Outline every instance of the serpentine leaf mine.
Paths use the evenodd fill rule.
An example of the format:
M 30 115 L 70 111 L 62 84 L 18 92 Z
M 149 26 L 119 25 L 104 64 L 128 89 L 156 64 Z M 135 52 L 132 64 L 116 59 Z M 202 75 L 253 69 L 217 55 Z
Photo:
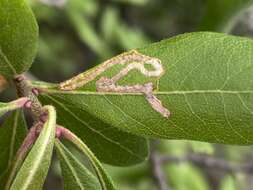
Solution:
M 120 72 L 111 78 L 102 77 L 96 81 L 96 90 L 101 93 L 105 92 L 128 93 L 140 93 L 144 94 L 146 99 L 154 110 L 158 112 L 164 117 L 169 118 L 170 114 L 169 110 L 163 106 L 160 100 L 155 96 L 153 92 L 154 88 L 154 83 L 150 82 L 144 84 L 126 85 L 117 85 L 117 82 L 128 74 L 132 70 L 137 70 L 145 76 L 150 77 L 156 77 L 158 78 L 162 76 L 164 72 L 161 62 L 158 58 L 151 57 L 144 55 L 140 53 L 134 50 L 121 54 L 117 56 L 106 61 L 92 70 L 88 72 L 82 73 L 66 81 L 59 84 L 59 89 L 66 91 L 74 90 L 85 85 L 86 84 L 95 79 L 104 72 L 115 65 L 126 65 Z M 145 64 L 150 65 L 154 68 L 151 72 L 144 67 Z

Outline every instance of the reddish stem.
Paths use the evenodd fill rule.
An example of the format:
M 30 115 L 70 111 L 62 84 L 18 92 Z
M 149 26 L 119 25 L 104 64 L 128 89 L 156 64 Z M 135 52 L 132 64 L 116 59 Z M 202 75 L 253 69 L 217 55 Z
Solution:
M 56 130 L 56 138 L 60 139 L 63 138 L 68 139 L 66 140 L 72 141 L 73 139 L 72 132 L 65 128 L 59 125 L 57 125 Z

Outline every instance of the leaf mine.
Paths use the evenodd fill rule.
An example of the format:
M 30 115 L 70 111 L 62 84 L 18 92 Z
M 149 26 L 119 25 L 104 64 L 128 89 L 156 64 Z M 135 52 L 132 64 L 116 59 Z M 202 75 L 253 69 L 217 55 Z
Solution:
M 164 72 L 164 70 L 160 59 L 152 57 L 147 56 L 140 53 L 135 50 L 121 54 L 113 58 L 106 61 L 102 64 L 93 70 L 89 72 L 82 73 L 66 81 L 59 84 L 59 89 L 66 91 L 74 90 L 85 85 L 86 84 L 95 79 L 104 72 L 112 67 L 116 65 L 126 65 L 126 67 L 119 71 L 116 75 L 111 78 L 108 78 L 103 76 L 96 81 L 96 90 L 99 92 L 105 92 L 128 93 L 140 93 L 144 94 L 146 99 L 153 109 L 159 113 L 164 117 L 168 118 L 170 115 L 170 111 L 162 105 L 162 102 L 155 96 L 153 92 L 154 88 L 154 84 L 151 82 L 143 84 L 125 85 L 118 85 L 117 82 L 127 75 L 130 71 L 134 70 L 138 70 L 141 74 L 149 78 L 154 77 L 158 78 L 162 76 Z M 154 70 L 149 70 L 145 68 L 145 64 L 152 66 Z

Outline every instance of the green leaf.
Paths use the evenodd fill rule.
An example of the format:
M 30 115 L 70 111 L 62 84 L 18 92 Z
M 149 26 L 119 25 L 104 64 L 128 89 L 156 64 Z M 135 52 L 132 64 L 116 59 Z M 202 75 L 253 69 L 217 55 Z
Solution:
M 79 160 L 75 158 L 73 154 L 58 140 L 55 143 L 57 151 L 58 154 L 57 154 L 60 159 L 61 168 L 63 177 L 64 189 L 65 190 L 75 190 L 79 189 L 92 190 L 97 190 L 101 189 L 98 179 L 86 168 L 85 167 Z
M 76 6 L 76 1 L 68 1 L 68 3 L 66 7 L 66 11 L 67 15 L 69 18 L 81 41 L 86 44 L 96 53 L 100 56 L 103 57 L 107 57 L 111 55 L 112 54 L 110 49 L 100 36 L 97 33 L 92 23 L 88 18 L 84 16 L 83 12 L 84 11 L 79 8 L 81 7 Z
M 116 128 L 111 126 L 94 116 L 89 113 L 85 110 L 86 105 L 80 101 L 76 105 L 76 96 L 56 96 L 52 95 L 48 96 L 40 96 L 40 100 L 45 104 L 51 104 L 55 106 L 57 110 L 57 116 L 58 114 L 57 123 L 69 129 L 80 137 L 84 141 L 100 160 L 106 163 L 114 165 L 125 166 L 131 165 L 139 163 L 143 161 L 148 157 L 149 151 L 148 143 L 146 139 L 135 136 L 121 131 Z
M 25 0 L 0 0 L 0 74 L 1 74 L 8 78 L 14 75 L 22 73 L 28 70 L 32 63 L 36 53 L 37 45 L 38 33 L 38 29 L 36 21 L 30 8 Z
M 234 190 L 238 189 L 236 183 L 235 179 L 231 176 L 229 175 L 228 175 L 224 177 L 221 183 L 221 185 L 220 190 Z
M 209 190 L 207 182 L 204 177 L 202 173 L 199 170 L 192 166 L 188 164 L 181 164 L 179 165 L 177 164 L 167 165 L 166 169 L 168 177 L 173 188 L 173 190 L 180 190 L 184 189 L 191 190 Z
M 199 30 L 216 31 L 220 31 L 227 32 L 231 31 L 231 30 L 238 18 L 244 10 L 252 4 L 253 0 L 206 0 L 206 12 L 200 25 L 200 26 Z
M 38 190 L 42 189 L 50 164 L 54 145 L 55 133 L 56 118 L 56 114 L 55 109 L 51 106 L 45 106 L 44 109 L 48 111 L 48 119 L 44 125 L 42 130 L 38 138 L 33 147 L 26 158 L 17 175 L 13 182 L 13 183 L 10 189 L 13 190 Z
M 18 149 L 21 145 L 25 137 L 27 131 L 26 126 L 26 125 L 23 114 L 21 111 L 15 111 L 5 120 L 3 124 L 0 128 L 0 161 L 1 159 L 0 166 L 0 189 L 4 189 L 5 183 L 6 183 L 9 171 L 10 168 L 15 155 Z
M 115 28 L 118 28 L 119 22 L 119 14 L 116 8 L 112 7 L 108 6 L 110 7 L 105 7 L 105 10 L 104 10 L 101 22 L 101 29 L 103 36 L 105 39 L 107 43 L 112 42 L 114 38 L 115 32 Z
M 86 144 L 73 133 L 71 131 L 67 131 L 67 135 L 66 132 L 64 138 L 70 141 L 85 155 L 87 156 L 95 171 L 99 180 L 102 190 L 116 190 L 116 189 L 110 177 L 105 170 L 100 162 L 89 148 Z
M 201 142 L 191 141 L 187 143 L 191 146 L 192 151 L 196 153 L 209 154 L 209 155 L 214 154 L 215 149 L 213 145 L 209 143 Z
M 102 121 L 120 129 L 139 135 L 154 138 L 177 139 L 185 139 L 219 143 L 249 145 L 253 143 L 253 116 L 253 74 L 253 60 L 252 56 L 253 48 L 253 41 L 249 39 L 222 34 L 204 32 L 202 33 L 193 33 L 181 35 L 168 40 L 163 41 L 145 47 L 138 50 L 143 54 L 160 59 L 163 66 L 164 72 L 159 81 L 145 77 L 139 72 L 133 72 L 124 78 L 120 85 L 144 84 L 151 81 L 156 88 L 153 93 L 162 103 L 164 107 L 170 110 L 171 115 L 168 119 L 151 107 L 144 94 L 140 93 L 97 92 L 95 84 L 96 80 L 92 81 L 76 91 L 62 91 L 54 89 L 44 89 L 45 92 L 69 105 L 74 109 L 73 112 L 77 112 L 80 107 L 84 110 Z M 97 79 L 103 76 L 113 77 L 124 67 L 123 65 L 110 69 L 100 75 Z M 79 118 L 84 117 L 80 113 Z M 92 69 L 86 73 L 92 72 Z
M 125 24 L 123 20 L 120 19 L 120 15 L 118 10 L 114 7 L 110 6 L 106 7 L 102 17 L 101 26 L 102 31 L 105 38 L 107 42 L 114 45 L 117 44 L 123 47 L 123 49 L 130 49 L 138 47 L 142 47 L 144 45 L 148 44 L 150 41 L 147 36 L 144 35 L 141 31 L 136 28 L 132 28 Z
M 25 97 L 23 98 L 21 98 L 11 102 L 6 103 L 0 102 L 0 117 L 4 114 L 10 111 L 12 111 L 19 108 L 23 107 L 25 104 L 29 99 Z

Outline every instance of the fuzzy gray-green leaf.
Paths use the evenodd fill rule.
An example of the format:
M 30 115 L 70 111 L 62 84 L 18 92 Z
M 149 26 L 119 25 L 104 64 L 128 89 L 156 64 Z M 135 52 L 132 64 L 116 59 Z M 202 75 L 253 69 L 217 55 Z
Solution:
M 43 186 L 50 164 L 54 145 L 55 133 L 56 118 L 56 114 L 55 109 L 51 106 L 46 106 L 44 110 L 48 110 L 48 119 L 44 125 L 42 130 L 40 134 L 33 147 L 29 153 L 20 169 L 16 176 L 10 189 L 13 190 L 41 190 Z

